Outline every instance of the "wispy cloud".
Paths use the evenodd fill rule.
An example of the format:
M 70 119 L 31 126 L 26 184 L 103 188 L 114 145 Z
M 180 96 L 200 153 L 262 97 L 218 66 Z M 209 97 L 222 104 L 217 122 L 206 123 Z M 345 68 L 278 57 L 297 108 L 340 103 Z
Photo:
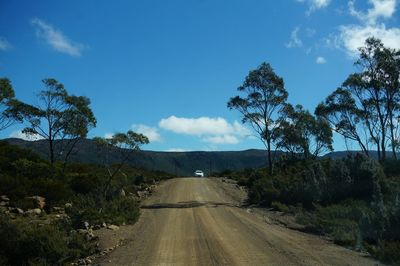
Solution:
M 351 15 L 361 20 L 362 22 L 370 24 L 376 24 L 378 19 L 383 18 L 387 19 L 392 17 L 396 10 L 396 0 L 369 0 L 369 2 L 373 6 L 366 11 L 368 12 L 364 12 L 356 10 L 355 5 L 355 0 L 350 0 L 348 4 L 349 6 L 349 10 Z
M 239 139 L 251 135 L 250 131 L 237 121 L 233 122 L 232 124 L 228 122 L 223 118 L 219 117 L 214 118 L 210 117 L 188 118 L 182 118 L 174 116 L 170 116 L 170 117 L 163 119 L 159 122 L 159 127 L 165 130 L 170 131 L 175 133 L 199 137 L 201 141 L 213 144 L 235 144 L 239 143 Z
M 150 142 L 158 142 L 162 141 L 161 135 L 159 134 L 158 130 L 159 129 L 155 127 L 151 127 L 143 124 L 135 124 L 131 126 L 132 130 L 138 133 L 140 133 L 144 135 L 148 138 Z
M 59 52 L 67 54 L 73 56 L 81 56 L 82 52 L 85 48 L 85 45 L 72 41 L 67 37 L 58 29 L 38 18 L 31 19 L 31 23 L 35 28 L 37 37 L 42 39 L 46 41 L 53 49 Z
M 295 27 L 291 33 L 290 37 L 290 41 L 284 45 L 288 48 L 295 48 L 302 47 L 303 45 L 303 43 L 299 36 L 300 27 Z
M 12 48 L 12 46 L 9 41 L 5 38 L 4 37 L 0 37 L 0 50 L 5 51 L 10 50 L 8 49 Z
M 330 4 L 330 0 L 310 0 L 309 3 L 309 10 L 307 12 L 308 16 L 309 15 L 315 11 L 321 9 L 325 8 Z
M 312 15 L 310 14 L 320 9 L 326 8 L 330 4 L 331 0 L 296 0 L 296 2 L 302 3 L 306 3 L 308 6 L 309 7 L 307 11 L 306 10 L 306 15 Z
M 227 134 L 226 135 L 216 136 L 211 136 L 203 138 L 202 140 L 205 142 L 213 144 L 235 144 L 239 143 L 239 139 L 235 136 Z
M 325 58 L 321 56 L 318 56 L 316 59 L 316 63 L 319 64 L 326 64 L 327 62 Z
M 381 39 L 386 46 L 397 49 L 400 49 L 400 28 L 397 27 L 389 28 L 381 21 L 391 18 L 395 14 L 397 2 L 396 0 L 369 0 L 371 7 L 365 12 L 356 9 L 354 0 L 351 0 L 348 5 L 350 15 L 356 18 L 360 21 L 360 24 L 344 25 L 340 26 L 340 32 L 338 36 L 334 36 L 335 39 L 339 40 L 339 44 L 346 50 L 349 55 L 354 56 L 358 54 L 358 48 L 364 45 L 364 41 L 369 37 L 375 37 Z
M 109 139 L 111 139 L 112 138 L 114 134 L 112 133 L 105 133 L 104 136 L 104 138 Z
M 164 151 L 169 152 L 185 152 L 190 151 L 190 150 L 179 148 L 171 148 Z
M 388 28 L 383 24 L 378 25 L 366 25 L 368 26 L 360 25 L 355 25 L 341 26 L 340 31 L 340 38 L 344 47 L 350 55 L 355 56 L 358 52 L 358 48 L 364 46 L 365 40 L 369 37 L 375 37 L 380 39 L 386 46 L 397 49 L 400 49 L 400 28 Z

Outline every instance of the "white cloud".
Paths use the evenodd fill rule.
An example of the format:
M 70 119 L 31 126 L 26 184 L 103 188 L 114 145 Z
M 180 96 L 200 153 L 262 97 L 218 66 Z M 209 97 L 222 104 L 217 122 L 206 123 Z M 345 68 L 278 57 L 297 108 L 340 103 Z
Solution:
M 205 142 L 213 144 L 235 144 L 239 143 L 239 142 L 238 138 L 232 135 L 226 134 L 228 135 L 214 136 L 206 137 L 202 139 Z
M 169 152 L 187 152 L 191 150 L 189 150 L 178 148 L 171 148 L 164 151 Z
M 348 3 L 350 15 L 358 19 L 360 22 L 359 24 L 343 25 L 339 27 L 339 34 L 331 34 L 326 40 L 327 45 L 332 47 L 344 49 L 350 56 L 354 57 L 359 53 L 358 48 L 365 45 L 365 40 L 370 37 L 378 38 L 383 42 L 385 46 L 396 49 L 400 49 L 400 27 L 387 27 L 381 20 L 390 18 L 395 14 L 397 1 L 395 0 L 370 0 L 368 1 L 371 6 L 366 12 L 361 11 L 356 9 L 355 4 L 355 0 L 350 0 Z
M 315 11 L 325 8 L 330 4 L 331 0 L 296 0 L 296 2 L 301 3 L 308 3 L 306 4 L 310 7 L 309 8 L 306 12 L 307 15 L 309 15 Z
M 161 120 L 159 123 L 160 128 L 171 131 L 175 133 L 182 134 L 199 136 L 204 135 L 215 135 L 228 134 L 233 131 L 233 126 L 224 119 L 219 117 L 215 118 L 206 117 L 194 118 L 181 118 L 174 116 L 169 117 Z
M 316 30 L 312 28 L 306 28 L 306 33 L 307 37 L 312 37 L 316 34 Z
M 150 127 L 146 125 L 140 124 L 136 124 L 138 125 L 132 125 L 131 129 L 135 131 L 135 132 L 140 133 L 144 135 L 148 138 L 150 142 L 159 142 L 162 140 L 157 128 L 153 127 Z
M 17 138 L 29 141 L 34 141 L 43 139 L 44 138 L 36 134 L 25 134 L 20 130 L 16 130 L 18 131 L 14 131 L 8 136 L 11 138 Z
M 325 8 L 330 4 L 330 0 L 311 0 L 310 2 L 309 0 L 310 9 L 309 7 L 308 14 L 309 14 L 319 9 Z
M 355 0 L 352 0 L 348 2 L 350 14 L 355 17 L 356 17 L 362 21 L 362 22 L 370 24 L 376 24 L 378 19 L 380 18 L 384 18 L 386 19 L 392 17 L 396 10 L 396 0 L 369 0 L 369 3 L 373 6 L 366 12 L 367 13 L 356 10 L 355 5 Z
M 250 131 L 236 120 L 232 124 L 228 122 L 223 118 L 219 117 L 213 118 L 209 117 L 189 118 L 181 118 L 174 116 L 170 116 L 170 117 L 163 119 L 159 123 L 159 127 L 165 130 L 171 131 L 175 133 L 193 136 L 200 137 L 203 142 L 214 144 L 235 144 L 239 143 L 239 139 L 251 135 Z
M 112 133 L 106 133 L 104 136 L 104 138 L 109 139 L 111 139 L 112 138 L 114 134 Z
M 0 37 L 0 50 L 4 51 L 8 50 L 12 47 L 11 45 L 6 38 L 2 37 Z
M 391 28 L 387 29 L 385 25 L 381 24 L 382 25 L 372 25 L 362 26 L 354 25 L 342 26 L 340 29 L 340 38 L 344 47 L 350 55 L 356 55 L 358 52 L 358 48 L 364 46 L 365 40 L 369 37 L 374 37 L 378 38 L 388 47 L 395 49 L 400 49 L 400 28 Z
M 300 28 L 301 27 L 295 27 L 291 33 L 290 41 L 284 45 L 288 48 L 291 48 L 302 47 L 303 43 L 301 39 L 300 39 L 298 35 Z
M 53 49 L 59 52 L 68 54 L 72 56 L 80 56 L 85 47 L 83 44 L 77 43 L 72 41 L 67 37 L 58 29 L 55 28 L 51 25 L 38 18 L 34 18 L 31 22 L 36 28 L 36 35 L 40 38 L 44 39 Z
M 318 56 L 316 59 L 316 63 L 319 64 L 323 64 L 327 63 L 326 59 L 323 57 L 322 56 Z

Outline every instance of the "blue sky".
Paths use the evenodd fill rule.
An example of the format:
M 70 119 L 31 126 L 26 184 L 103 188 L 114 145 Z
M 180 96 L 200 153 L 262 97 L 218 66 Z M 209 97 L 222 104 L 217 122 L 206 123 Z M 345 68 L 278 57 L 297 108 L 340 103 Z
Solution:
M 89 97 L 92 102 L 92 108 L 98 120 L 97 128 L 90 132 L 90 136 L 106 136 L 115 132 L 133 129 L 149 136 L 152 142 L 143 149 L 166 151 L 171 150 L 240 150 L 252 148 L 262 148 L 262 144 L 251 135 L 251 131 L 241 125 L 239 113 L 226 109 L 226 104 L 249 71 L 265 61 L 270 63 L 278 75 L 284 78 L 289 95 L 289 102 L 303 105 L 313 112 L 316 105 L 341 84 L 348 74 L 355 71 L 353 64 L 357 49 L 369 35 L 379 37 L 390 47 L 400 49 L 400 25 L 398 7 L 398 0 L 287 0 L 277 1 L 255 0 L 214 0 L 70 1 L 10 1 L 0 0 L 0 76 L 11 79 L 18 98 L 29 103 L 34 103 L 43 78 L 52 77 L 63 83 L 70 93 Z M 17 125 L 0 133 L 0 137 L 21 136 L 19 131 L 23 126 Z M 335 149 L 344 150 L 343 140 L 335 136 Z

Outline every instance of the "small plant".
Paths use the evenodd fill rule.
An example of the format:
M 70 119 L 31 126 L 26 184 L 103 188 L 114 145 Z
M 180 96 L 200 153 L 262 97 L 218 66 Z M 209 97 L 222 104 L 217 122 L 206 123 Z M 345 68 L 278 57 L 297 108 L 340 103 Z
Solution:
M 0 215 L 0 239 L 3 239 L 0 243 L 0 261 L 6 265 L 57 265 L 64 264 L 69 261 L 89 255 L 94 251 L 94 244 L 87 241 L 80 235 L 69 231 L 67 227 L 62 228 L 54 224 L 40 226 L 35 224 L 30 224 L 25 221 L 20 221 L 12 222 L 6 217 Z
M 273 201 L 271 204 L 271 207 L 275 210 L 287 213 L 289 212 L 289 207 L 286 205 L 282 203 L 277 201 Z

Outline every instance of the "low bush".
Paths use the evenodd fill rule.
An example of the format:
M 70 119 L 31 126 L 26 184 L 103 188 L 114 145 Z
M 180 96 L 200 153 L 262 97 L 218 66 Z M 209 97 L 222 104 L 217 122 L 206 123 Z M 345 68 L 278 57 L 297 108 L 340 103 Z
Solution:
M 11 222 L 6 216 L 0 216 L 0 250 L 0 261 L 5 265 L 60 265 L 72 260 L 86 256 L 92 253 L 95 247 L 93 243 L 87 242 L 80 234 L 68 232 L 67 228 L 62 228 L 54 224 L 46 225 L 39 225 L 21 221 L 17 221 Z
M 366 244 L 367 250 L 376 258 L 385 263 L 392 265 L 400 265 L 400 242 L 398 241 L 382 241 L 376 246 Z
M 275 210 L 287 213 L 289 212 L 289 207 L 286 205 L 277 201 L 274 201 L 271 203 L 271 207 Z
M 71 218 L 73 226 L 77 227 L 81 226 L 83 220 L 93 224 L 100 224 L 104 222 L 114 224 L 120 225 L 124 223 L 129 224 L 136 222 L 139 216 L 140 210 L 138 202 L 132 198 L 128 197 L 117 197 L 111 200 L 106 200 L 99 196 L 87 195 L 82 195 L 76 197 L 73 201 L 73 208 L 68 209 L 68 213 Z

